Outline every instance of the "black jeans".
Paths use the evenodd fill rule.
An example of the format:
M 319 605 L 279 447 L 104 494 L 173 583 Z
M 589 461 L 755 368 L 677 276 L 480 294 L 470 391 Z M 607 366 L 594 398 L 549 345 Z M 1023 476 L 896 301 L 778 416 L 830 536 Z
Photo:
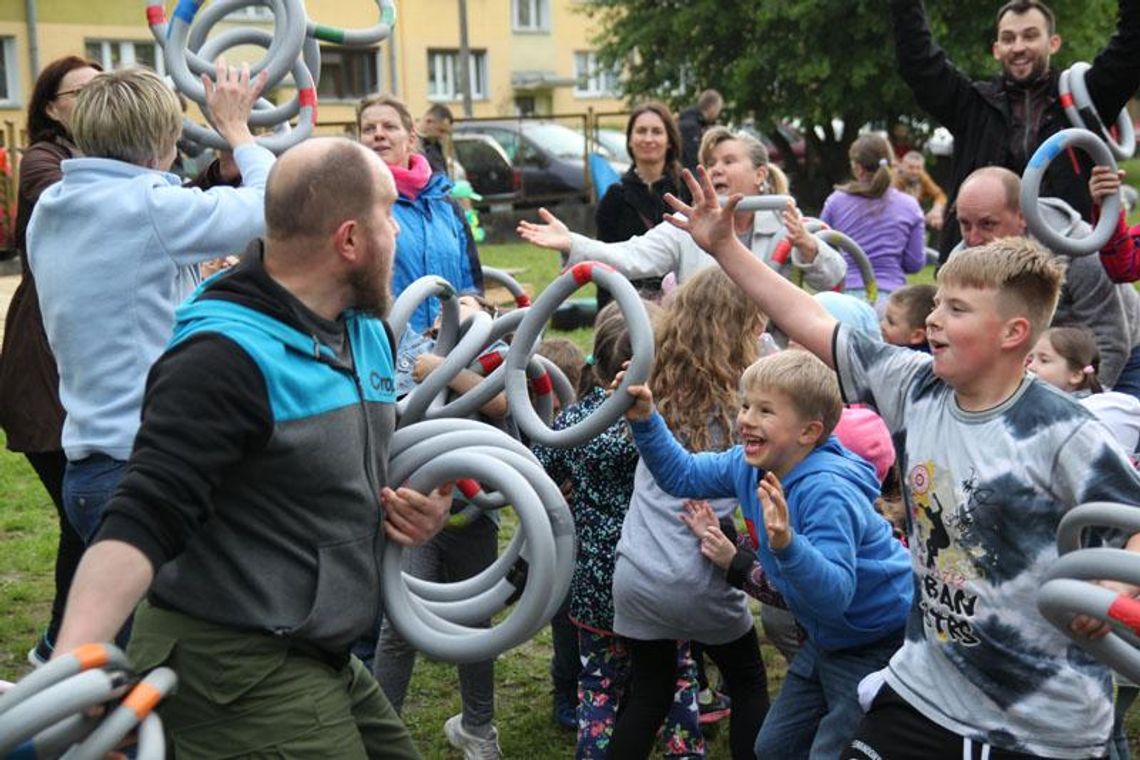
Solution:
M 652 749 L 656 735 L 674 697 L 677 657 L 676 642 L 672 640 L 656 640 L 648 641 L 628 639 L 632 670 L 626 701 L 617 719 L 611 742 L 611 758 L 646 758 Z M 717 645 L 702 644 L 704 651 L 716 663 L 732 703 L 730 727 L 730 746 L 734 760 L 754 759 L 753 745 L 769 706 L 766 674 L 755 629 L 751 627 L 744 635 L 733 641 Z
M 63 451 L 24 453 L 55 506 L 59 520 L 60 530 L 55 563 L 55 593 L 51 608 L 51 617 L 46 633 L 49 643 L 54 644 L 62 621 L 64 609 L 75 572 L 84 550 L 84 543 L 67 518 L 63 505 L 62 488 L 64 472 L 67 461 Z

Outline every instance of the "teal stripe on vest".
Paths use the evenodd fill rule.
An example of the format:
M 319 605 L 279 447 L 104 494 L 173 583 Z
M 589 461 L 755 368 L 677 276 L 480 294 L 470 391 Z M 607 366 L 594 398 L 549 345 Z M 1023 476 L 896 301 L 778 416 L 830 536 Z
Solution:
M 346 325 L 360 384 L 359 392 L 353 374 L 328 362 L 336 360 L 330 347 L 315 344 L 312 337 L 253 309 L 226 301 L 209 300 L 188 302 L 178 310 L 176 328 L 169 347 L 173 347 L 196 335 L 213 332 L 233 340 L 255 361 L 265 380 L 269 395 L 269 403 L 275 422 L 293 421 L 315 416 L 361 402 L 395 403 L 394 366 L 386 333 L 380 321 L 362 314 L 348 314 Z M 318 360 L 314 354 L 318 349 L 325 360 Z

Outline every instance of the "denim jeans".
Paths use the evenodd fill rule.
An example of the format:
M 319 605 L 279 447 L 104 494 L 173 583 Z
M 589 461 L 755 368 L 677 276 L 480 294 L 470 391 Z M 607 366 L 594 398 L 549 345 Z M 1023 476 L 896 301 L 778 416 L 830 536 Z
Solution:
M 1133 349 L 1112 390 L 1140 398 L 1140 345 Z
M 67 463 L 63 481 L 63 495 L 64 509 L 72 526 L 86 545 L 90 545 L 95 536 L 102 521 L 107 505 L 124 475 L 127 463 L 101 454 L 95 454 L 84 459 Z
M 858 700 L 858 684 L 863 677 L 884 667 L 903 642 L 902 630 L 896 634 L 864 646 L 832 652 L 820 652 L 810 640 L 805 642 L 790 664 L 786 678 L 778 695 L 772 705 L 756 739 L 755 750 L 757 757 L 787 757 L 836 758 L 857 732 L 863 716 Z

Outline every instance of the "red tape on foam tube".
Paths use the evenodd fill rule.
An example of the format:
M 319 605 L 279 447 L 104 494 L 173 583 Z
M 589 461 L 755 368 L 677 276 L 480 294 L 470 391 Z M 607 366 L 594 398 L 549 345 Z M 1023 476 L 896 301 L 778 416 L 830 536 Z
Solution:
M 553 391 L 553 383 L 548 373 L 544 373 L 530 381 L 530 386 L 532 390 L 536 395 L 541 396 L 549 394 Z
M 1108 609 L 1108 616 L 1112 619 L 1123 624 L 1134 632 L 1140 634 L 1140 600 L 1127 596 L 1121 595 L 1116 598 Z
M 470 479 L 461 479 L 456 481 L 456 485 L 465 498 L 469 499 L 473 497 L 483 489 L 477 481 Z
M 149 26 L 154 26 L 162 24 L 167 20 L 164 7 L 160 6 L 148 6 L 146 9 L 146 13 L 147 21 Z
M 484 369 L 485 374 L 489 374 L 503 363 L 503 354 L 497 351 L 495 351 L 479 356 L 477 360 Z

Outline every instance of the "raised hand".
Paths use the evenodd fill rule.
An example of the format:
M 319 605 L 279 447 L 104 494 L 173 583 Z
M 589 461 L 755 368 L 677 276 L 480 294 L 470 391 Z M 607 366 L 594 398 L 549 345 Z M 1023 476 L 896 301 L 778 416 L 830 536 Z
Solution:
M 546 208 L 540 208 L 538 214 L 545 224 L 538 224 L 524 220 L 519 222 L 516 231 L 519 236 L 528 242 L 543 248 L 569 253 L 571 246 L 571 240 L 568 227 Z
M 787 237 L 790 243 L 799 250 L 801 257 L 808 262 L 813 261 L 818 252 L 818 240 L 807 231 L 801 214 L 793 201 L 789 199 L 782 213 L 782 219 L 784 223 Z
M 793 537 L 788 508 L 779 480 L 773 472 L 768 472 L 760 482 L 758 489 L 758 496 L 761 502 L 765 527 L 770 547 L 776 551 L 780 551 L 789 545 Z
M 253 139 L 248 124 L 250 114 L 267 80 L 267 72 L 263 71 L 251 81 L 248 64 L 243 63 L 240 69 L 227 66 L 223 57 L 219 56 L 215 63 L 215 79 L 203 74 L 201 78 L 204 86 L 208 117 L 219 134 L 233 147 Z
M 1105 166 L 1094 166 L 1090 177 L 1089 189 L 1094 205 L 1099 206 L 1103 204 L 1104 199 L 1113 194 L 1119 192 L 1125 174 L 1124 170 L 1113 171 L 1111 167 Z
M 686 500 L 683 505 L 683 510 L 678 517 L 688 526 L 695 536 L 702 538 L 709 527 L 718 527 L 719 523 L 717 516 L 707 500 Z
M 678 213 L 665 215 L 665 221 L 689 233 L 697 245 L 715 258 L 724 247 L 738 242 L 734 229 L 735 209 L 744 195 L 738 193 L 731 195 L 722 208 L 706 169 L 702 166 L 698 166 L 699 183 L 689 170 L 684 170 L 683 177 L 692 195 L 692 205 L 686 204 L 671 193 L 665 195 L 665 201 Z
M 630 395 L 635 397 L 635 401 L 625 413 L 625 418 L 630 421 L 645 421 L 652 415 L 653 407 L 653 398 L 652 393 L 647 385 L 631 385 L 626 389 Z M 608 390 L 611 394 L 620 387 L 625 375 L 625 368 L 628 367 L 628 361 L 623 364 L 623 370 L 617 373 L 609 386 Z

